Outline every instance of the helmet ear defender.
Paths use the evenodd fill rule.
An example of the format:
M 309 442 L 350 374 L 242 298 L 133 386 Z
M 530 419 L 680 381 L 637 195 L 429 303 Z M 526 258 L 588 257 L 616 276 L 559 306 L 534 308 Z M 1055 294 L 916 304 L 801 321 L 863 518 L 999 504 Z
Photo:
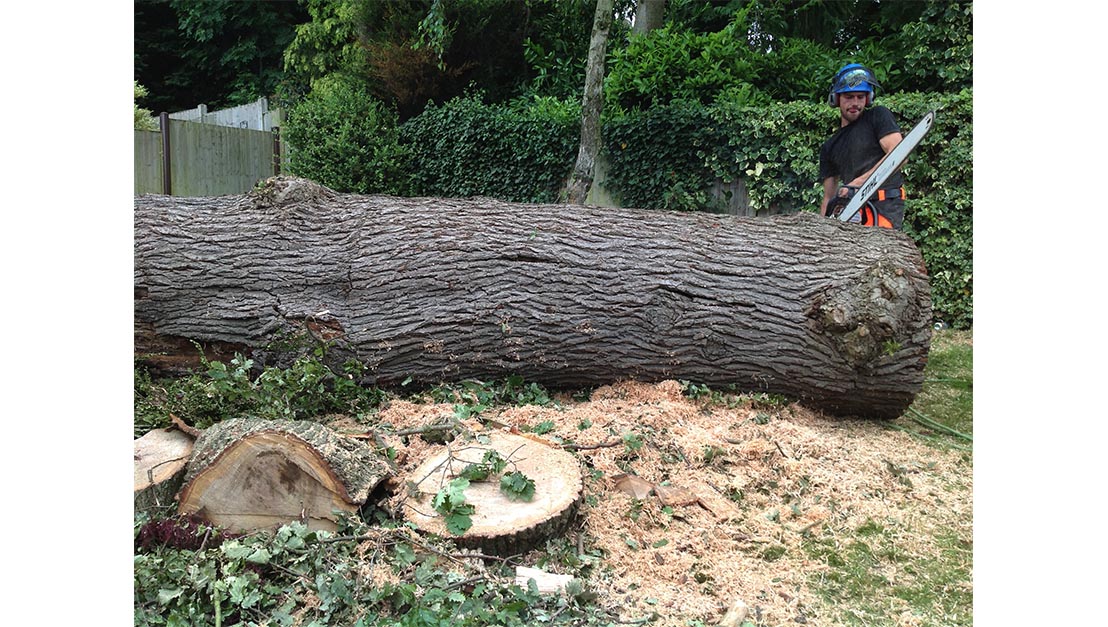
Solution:
M 867 96 L 865 106 L 870 106 L 873 102 L 876 88 L 880 87 L 876 81 L 873 71 L 866 67 L 855 63 L 846 65 L 837 72 L 833 79 L 828 98 L 828 104 L 833 107 L 838 107 L 839 101 L 839 94 L 836 90 L 837 88 L 841 91 L 849 91 L 840 87 L 840 81 L 846 73 L 856 70 L 861 70 L 868 74 L 866 82 L 870 88 L 867 92 Z

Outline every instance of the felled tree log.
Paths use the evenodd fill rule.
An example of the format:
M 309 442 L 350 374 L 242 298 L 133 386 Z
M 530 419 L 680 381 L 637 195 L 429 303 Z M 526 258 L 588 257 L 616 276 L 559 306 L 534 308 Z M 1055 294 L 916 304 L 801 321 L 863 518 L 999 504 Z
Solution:
M 339 513 L 355 513 L 366 501 L 369 494 L 389 473 L 386 463 L 368 447 L 355 439 L 342 436 L 322 424 L 306 421 L 277 421 L 245 418 L 222 421 L 204 430 L 196 442 L 178 498 L 178 512 L 183 515 L 194 515 L 234 533 L 271 528 L 299 520 L 312 529 L 336 530 Z
M 539 542 L 562 534 L 571 522 L 583 497 L 583 485 L 580 462 L 568 452 L 520 435 L 497 431 L 484 434 L 483 441 L 464 441 L 458 439 L 431 456 L 406 476 L 405 483 L 408 487 L 402 513 L 405 519 L 423 531 L 454 539 L 457 544 L 500 554 L 519 553 L 535 547 Z M 465 504 L 474 507 L 469 516 L 472 526 L 459 535 L 451 533 L 441 512 L 433 507 L 434 495 L 445 488 L 468 467 L 482 462 L 487 451 L 495 451 L 509 463 L 506 472 L 518 472 L 534 482 L 534 494 L 530 500 L 513 499 L 501 491 L 498 475 L 483 481 L 472 481 L 464 491 Z
M 832 414 L 892 418 L 904 412 L 920 389 L 931 336 L 931 297 L 921 252 L 904 233 L 856 226 L 810 214 L 758 218 L 562 205 L 515 204 L 489 199 L 404 198 L 340 194 L 301 179 L 274 178 L 248 195 L 207 198 L 135 197 L 135 343 L 137 356 L 164 367 L 186 357 L 194 339 L 220 355 L 243 349 L 263 361 L 277 341 L 306 332 L 368 365 L 366 383 L 382 386 L 516 375 L 552 388 L 588 387 L 623 379 L 676 380 L 786 396 Z

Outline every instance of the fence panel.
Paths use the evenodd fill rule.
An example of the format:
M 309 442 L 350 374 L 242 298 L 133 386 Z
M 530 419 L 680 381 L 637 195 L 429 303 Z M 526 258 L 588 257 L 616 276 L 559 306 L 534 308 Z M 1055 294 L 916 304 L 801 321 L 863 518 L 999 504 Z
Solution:
M 274 126 L 279 126 L 281 116 L 280 109 L 270 110 L 268 106 L 268 98 L 262 97 L 252 103 L 215 111 L 208 111 L 207 106 L 202 104 L 192 109 L 170 113 L 171 119 L 239 128 L 268 131 Z
M 170 173 L 173 196 L 212 196 L 243 193 L 250 190 L 257 182 L 273 175 L 273 133 L 173 120 L 169 120 L 170 142 Z
M 161 152 L 161 133 L 157 131 L 136 130 L 134 138 L 134 195 L 149 194 L 163 194 L 163 176 Z

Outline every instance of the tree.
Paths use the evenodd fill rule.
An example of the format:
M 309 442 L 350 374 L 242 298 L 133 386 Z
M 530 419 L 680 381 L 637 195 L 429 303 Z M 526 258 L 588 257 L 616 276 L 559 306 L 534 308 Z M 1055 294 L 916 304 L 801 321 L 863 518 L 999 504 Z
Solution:
M 661 27 L 664 23 L 664 17 L 666 0 L 638 0 L 636 6 L 633 32 L 638 33 L 645 33 Z
M 203 2 L 188 0 L 135 1 L 135 79 L 152 91 L 149 103 L 155 112 L 185 110 L 204 103 L 213 109 L 251 102 L 259 97 L 273 95 L 283 78 L 282 55 L 293 36 L 295 25 L 307 19 L 307 13 L 299 2 L 274 2 L 262 0 L 210 0 Z
M 574 204 L 583 204 L 593 181 L 596 157 L 600 148 L 600 118 L 603 102 L 603 86 L 607 40 L 613 16 L 614 5 L 612 0 L 597 0 L 592 37 L 590 41 L 582 108 L 581 139 L 578 154 L 572 175 L 567 185 L 567 202 Z
M 134 83 L 134 125 L 136 130 L 147 130 L 154 131 L 159 129 L 159 123 L 152 115 L 151 110 L 140 107 L 138 101 L 144 98 L 148 95 L 148 90 L 136 81 Z
M 301 25 L 285 56 L 286 70 L 304 93 L 314 80 L 335 72 L 362 80 L 374 95 L 397 109 L 401 122 L 421 112 L 429 102 L 439 105 L 476 87 L 490 102 L 505 102 L 523 94 L 540 72 L 576 72 L 575 59 L 562 58 L 563 49 L 588 36 L 588 16 L 582 12 L 584 0 L 376 0 L 372 2 L 309 0 L 310 22 Z M 563 78 L 545 83 L 561 84 Z M 586 15 L 582 29 L 580 15 Z
M 920 252 L 904 233 L 847 224 L 806 213 L 758 219 L 560 204 L 522 205 L 488 199 L 405 198 L 340 194 L 304 180 L 277 178 L 244 196 L 185 199 L 150 195 L 135 197 L 135 357 L 149 366 L 182 364 L 194 350 L 189 340 L 233 346 L 264 367 L 295 359 L 288 346 L 326 344 L 328 359 L 363 363 L 367 386 L 432 386 L 446 381 L 519 377 L 553 389 L 578 389 L 629 379 L 644 381 L 683 380 L 793 398 L 830 413 L 890 418 L 903 414 L 921 388 L 931 334 L 930 288 Z

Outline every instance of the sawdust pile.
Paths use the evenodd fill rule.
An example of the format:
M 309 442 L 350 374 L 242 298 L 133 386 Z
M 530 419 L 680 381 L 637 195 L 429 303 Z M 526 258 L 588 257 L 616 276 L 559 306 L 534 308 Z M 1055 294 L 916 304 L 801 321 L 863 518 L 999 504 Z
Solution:
M 611 611 L 627 622 L 656 614 L 654 625 L 685 625 L 691 618 L 714 624 L 737 599 L 750 608 L 750 619 L 768 625 L 833 623 L 821 601 L 809 588 L 809 582 L 828 568 L 800 545 L 808 538 L 827 542 L 848 541 L 863 524 L 878 524 L 896 531 L 898 550 L 923 557 L 939 551 L 931 540 L 940 529 L 972 536 L 972 463 L 961 454 L 936 450 L 883 423 L 830 418 L 799 406 L 761 407 L 748 400 L 729 406 L 686 398 L 678 381 L 651 384 L 629 382 L 597 388 L 586 403 L 561 397 L 557 406 L 500 407 L 483 412 L 483 418 L 527 431 L 541 430 L 544 438 L 577 454 L 586 466 L 586 503 L 581 509 L 578 527 L 584 551 L 602 556 L 586 584 Z M 440 423 L 454 413 L 452 405 L 394 401 L 377 418 L 400 429 Z M 410 437 L 399 460 L 401 472 L 412 469 L 436 446 Z M 882 573 L 892 583 L 912 575 L 901 572 Z M 533 566 L 538 554 L 524 557 L 520 565 Z M 906 606 L 901 625 L 914 624 Z M 549 564 L 547 570 L 559 573 L 557 564 Z

